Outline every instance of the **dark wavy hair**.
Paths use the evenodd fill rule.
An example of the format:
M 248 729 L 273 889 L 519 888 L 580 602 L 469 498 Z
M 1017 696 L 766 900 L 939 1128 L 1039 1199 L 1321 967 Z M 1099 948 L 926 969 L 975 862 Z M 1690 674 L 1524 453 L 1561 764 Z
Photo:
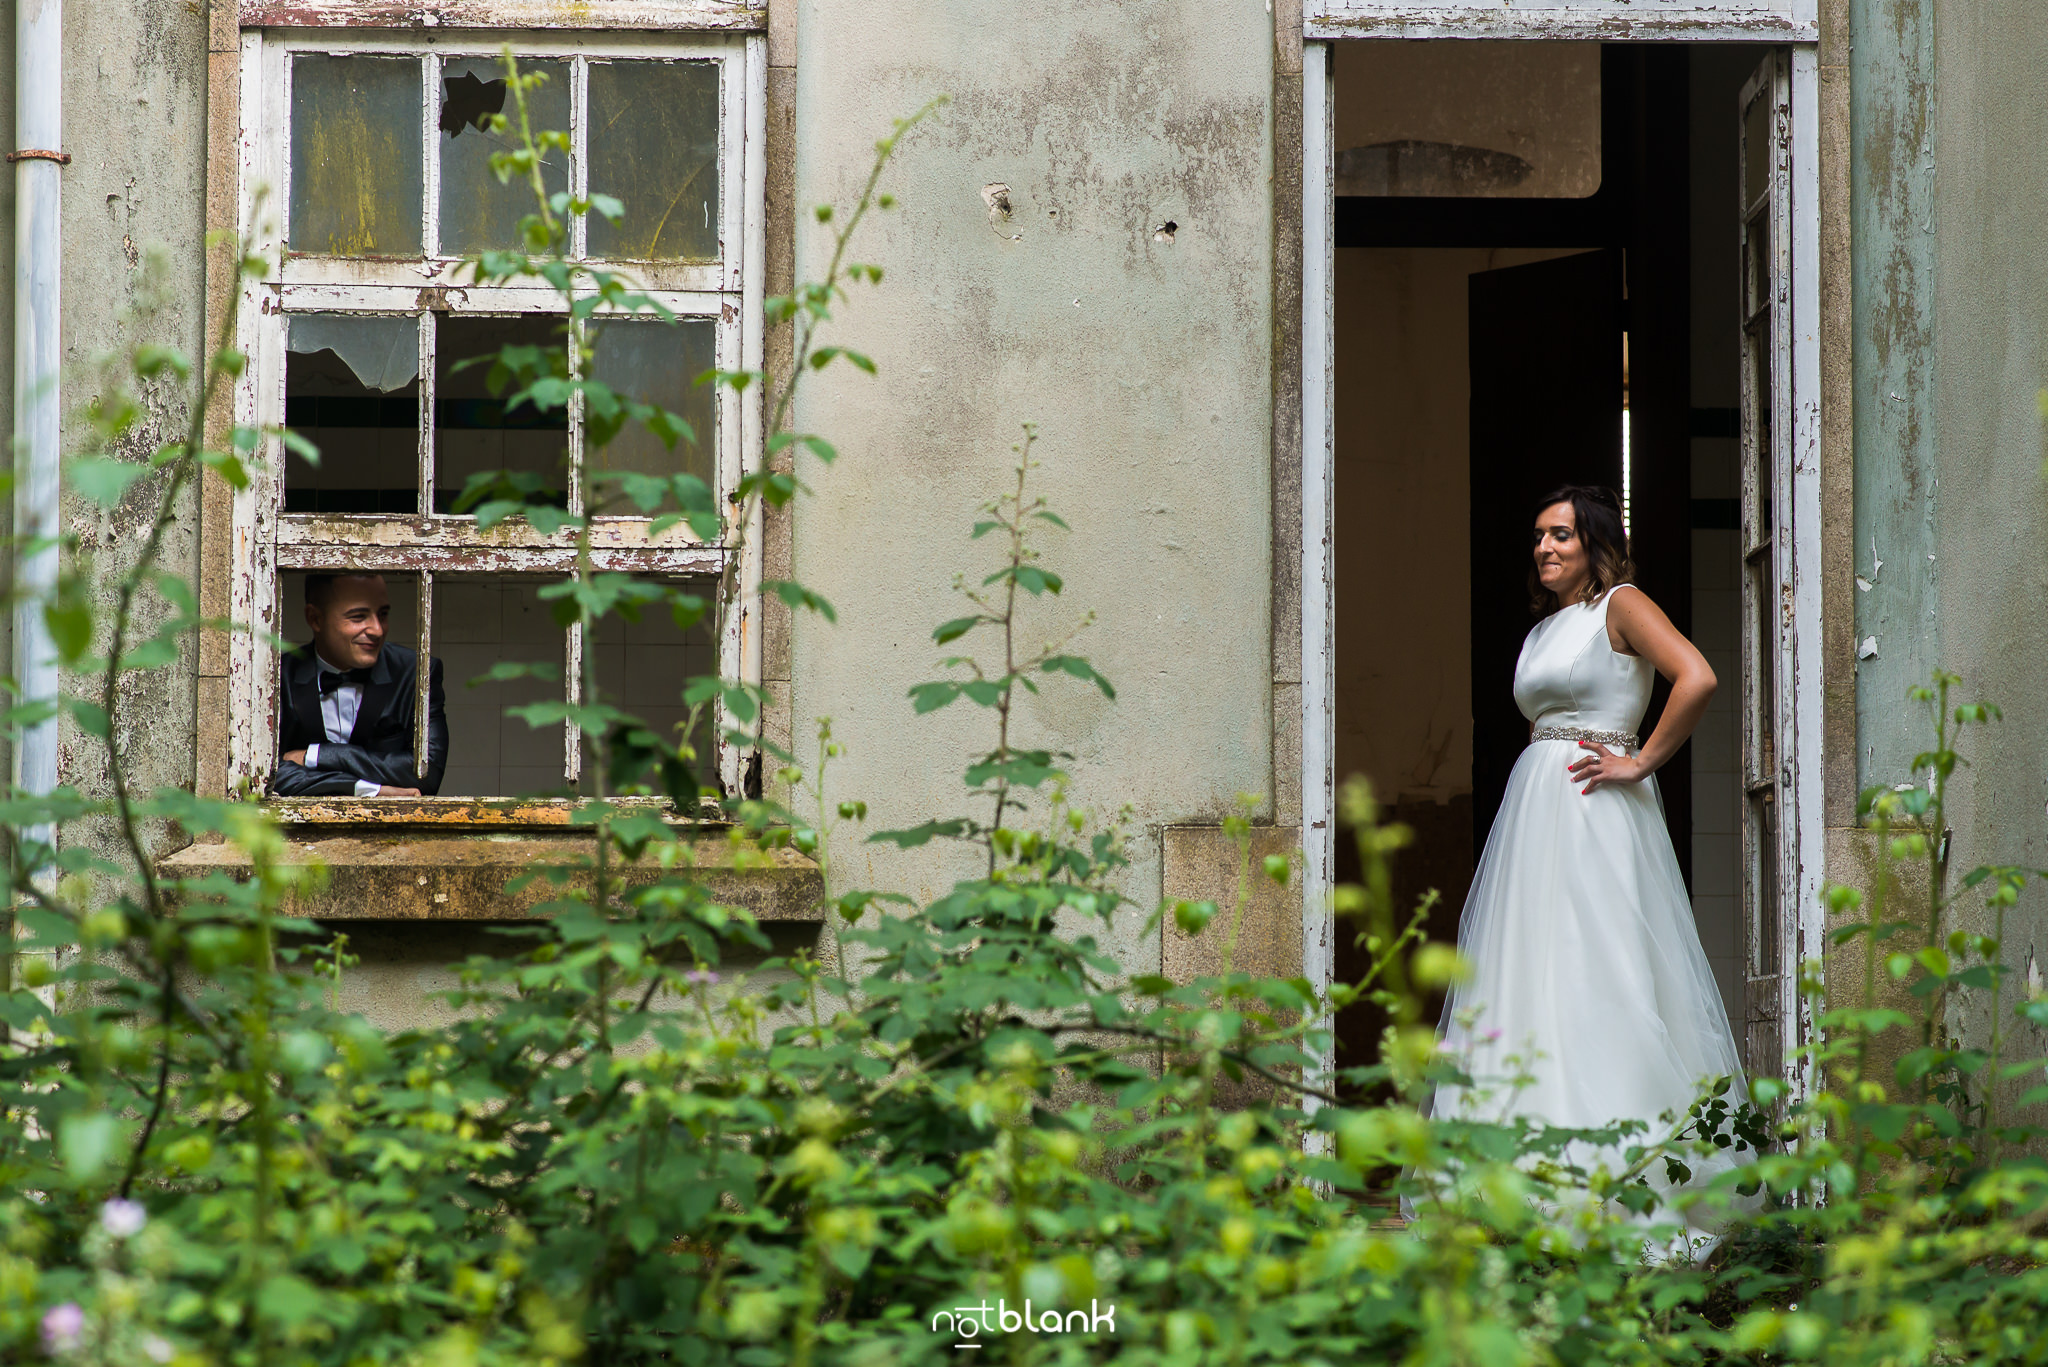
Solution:
M 1594 602 L 1617 585 L 1633 582 L 1635 568 L 1629 554 L 1628 537 L 1623 521 L 1620 499 L 1609 487 L 1569 484 L 1557 488 L 1537 501 L 1532 511 L 1532 518 L 1550 506 L 1568 502 L 1574 509 L 1576 530 L 1587 551 L 1590 574 L 1583 601 Z M 1527 579 L 1533 615 L 1545 616 L 1562 606 L 1554 593 L 1544 588 L 1532 563 Z

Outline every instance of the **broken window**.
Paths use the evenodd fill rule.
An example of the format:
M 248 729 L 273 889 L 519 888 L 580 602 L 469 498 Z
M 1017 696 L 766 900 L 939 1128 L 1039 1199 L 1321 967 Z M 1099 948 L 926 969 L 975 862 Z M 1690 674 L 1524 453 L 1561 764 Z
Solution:
M 455 507 L 472 476 L 509 469 L 544 485 L 548 502 L 579 512 L 581 472 L 691 473 L 719 500 L 758 459 L 758 397 L 700 384 L 707 371 L 758 365 L 760 299 L 745 208 L 762 193 L 746 176 L 747 119 L 759 116 L 760 36 L 535 34 L 511 39 L 522 72 L 546 77 L 527 97 L 530 127 L 566 133 L 569 148 L 546 150 L 540 172 L 547 192 L 612 196 L 624 207 L 616 223 L 594 214 L 568 234 L 571 256 L 621 268 L 670 316 L 594 314 L 580 348 L 568 347 L 565 300 L 538 282 L 479 287 L 464 255 L 520 247 L 520 221 L 537 207 L 525 181 L 500 184 L 489 157 L 517 143 L 495 120 L 517 118 L 502 61 L 504 36 L 277 30 L 246 34 L 244 51 L 265 95 L 244 105 L 245 184 L 281 186 L 258 245 L 275 267 L 244 293 L 243 342 L 253 365 L 237 396 L 240 422 L 293 428 L 319 451 L 312 460 L 272 438 L 254 483 L 236 498 L 235 616 L 260 630 L 235 636 L 231 773 L 261 789 L 275 766 L 280 659 L 266 632 L 303 643 L 307 573 L 381 573 L 393 605 L 386 643 L 417 649 L 441 661 L 451 745 L 439 795 L 473 799 L 573 793 L 584 780 L 585 748 L 559 718 L 534 728 L 522 708 L 581 696 L 580 660 L 596 663 L 600 690 L 673 745 L 692 719 L 682 691 L 691 677 L 747 679 L 743 623 L 720 618 L 716 580 L 745 555 L 617 503 L 594 510 L 590 539 L 601 568 L 689 584 L 707 606 L 700 621 L 607 622 L 589 638 L 557 623 L 542 590 L 574 570 L 574 532 L 518 517 L 485 529 Z M 490 357 L 509 344 L 587 355 L 594 378 L 684 417 L 694 437 L 669 447 L 637 425 L 598 447 L 577 412 L 511 403 L 489 383 Z M 721 739 L 722 719 L 700 714 L 690 735 L 700 778 L 734 786 L 746 760 Z M 540 664 L 540 672 L 470 685 L 506 660 Z M 426 716 L 427 673 L 421 671 L 417 714 Z

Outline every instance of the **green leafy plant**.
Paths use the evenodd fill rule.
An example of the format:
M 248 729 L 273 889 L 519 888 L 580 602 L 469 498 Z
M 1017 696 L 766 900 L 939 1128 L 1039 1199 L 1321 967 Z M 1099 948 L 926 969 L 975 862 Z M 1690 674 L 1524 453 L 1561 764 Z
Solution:
M 968 758 L 956 814 L 867 840 L 972 842 L 977 873 L 923 906 L 889 890 L 844 887 L 833 846 L 866 823 L 865 805 L 824 796 L 839 743 L 821 721 L 811 768 L 781 755 L 790 803 L 733 799 L 717 815 L 735 840 L 812 855 L 839 931 L 833 959 L 774 954 L 739 973 L 733 952 L 773 949 L 745 911 L 721 904 L 680 858 L 678 832 L 706 824 L 691 729 L 665 737 L 624 711 L 592 672 L 577 701 L 531 719 L 576 722 L 599 760 L 576 814 L 594 845 L 499 953 L 466 960 L 443 1022 L 387 1033 L 336 1007 L 348 946 L 279 909 L 318 888 L 259 805 L 133 791 L 122 754 L 124 672 L 166 668 L 200 620 L 191 590 L 156 563 L 169 510 L 199 468 L 239 481 L 262 433 L 206 451 L 198 413 L 243 361 L 225 345 L 204 365 L 138 346 L 123 375 L 189 386 L 193 426 L 143 462 L 123 458 L 141 409 L 111 387 L 72 488 L 106 506 L 152 491 L 156 534 L 103 601 L 77 548 L 46 612 L 72 671 L 99 684 L 59 703 L 108 757 L 108 794 L 8 792 L 2 811 L 19 932 L 0 1015 L 0 1362 L 240 1364 L 923 1363 L 976 1351 L 1020 1363 L 2038 1362 L 2048 1178 L 2033 1154 L 2045 1059 L 2007 1059 L 2007 1020 L 2048 1023 L 2048 1000 L 2012 1001 L 2000 940 L 2032 873 L 1998 866 L 1949 880 L 1943 841 L 1959 730 L 1993 722 L 1995 708 L 1950 702 L 1953 678 L 1920 693 L 1936 732 L 1908 787 L 1865 794 L 1873 885 L 1827 891 L 1842 953 L 1863 952 L 1861 994 L 1803 977 L 1817 1027 L 1797 1062 L 1809 1089 L 1755 1085 L 1774 1122 L 1711 1081 L 1686 1113 L 1583 1132 L 1421 1111 L 1437 1083 L 1515 1087 L 1438 1048 L 1417 995 L 1457 971 L 1454 951 L 1423 938 L 1429 905 L 1397 906 L 1388 869 L 1405 842 L 1357 781 L 1343 790 L 1364 873 L 1334 904 L 1370 959 L 1360 981 L 1330 987 L 1243 972 L 1236 948 L 1255 894 L 1291 885 L 1286 856 L 1255 859 L 1254 799 L 1226 821 L 1238 882 L 1228 902 L 1131 903 L 1124 816 L 1097 817 L 1011 708 L 1020 688 L 1113 689 L 1068 639 L 1020 651 L 1017 608 L 1065 587 L 1034 533 L 1067 524 L 1032 492 L 1034 434 L 1027 426 L 1009 483 L 969 530 L 984 563 L 959 583 L 972 611 L 936 628 L 947 676 L 912 690 L 905 721 L 963 700 L 983 710 L 990 738 Z M 576 530 L 579 569 L 552 601 L 565 623 L 643 611 L 707 614 L 717 603 L 595 571 L 582 520 L 611 500 L 727 538 L 744 535 L 744 500 L 795 498 L 802 484 L 773 464 L 722 510 L 689 478 L 590 480 L 573 509 L 521 478 L 485 476 L 466 493 L 482 515 Z M 568 405 L 687 441 L 680 419 L 603 386 L 573 320 L 561 348 L 508 349 L 487 363 L 508 404 Z M 797 376 L 857 355 L 818 339 L 849 284 L 881 276 L 843 261 L 896 140 L 835 230 L 829 275 L 771 307 L 796 329 L 797 373 L 780 379 L 771 439 L 829 461 L 830 444 L 783 428 Z M 1644 1259 L 1674 1225 L 1647 1178 L 1713 1149 L 1771 1146 L 1702 1198 L 1725 1208 L 1725 1243 L 1706 1266 Z M 629 284 L 564 261 L 562 221 L 607 204 L 542 198 L 519 251 L 479 259 L 483 279 L 530 275 L 621 310 L 640 306 Z M 1106 946 L 1171 918 L 1185 934 L 1223 933 L 1220 971 L 1186 983 L 1126 970 Z M 139 833 L 152 821 L 225 838 L 249 855 L 248 877 L 163 878 Z M 1320 1075 L 1336 1010 L 1367 1000 L 1391 1021 L 1377 1057 L 1343 1070 L 1341 1096 Z M 751 729 L 759 695 L 717 679 L 692 697 Z M 555 135 L 531 133 L 515 67 L 519 145 L 500 165 L 527 176 Z M 1947 1023 L 1981 993 L 1995 1023 L 1986 1047 L 1965 1047 Z M 123 831 L 120 859 L 62 837 L 86 821 Z M 1990 934 L 1957 924 L 1962 896 L 1984 898 Z M 1623 1153 L 1619 1171 L 1585 1163 L 1586 1145 Z M 50 713 L 21 703 L 6 718 L 17 729 Z M 1918 1010 L 1884 1004 L 1888 981 Z

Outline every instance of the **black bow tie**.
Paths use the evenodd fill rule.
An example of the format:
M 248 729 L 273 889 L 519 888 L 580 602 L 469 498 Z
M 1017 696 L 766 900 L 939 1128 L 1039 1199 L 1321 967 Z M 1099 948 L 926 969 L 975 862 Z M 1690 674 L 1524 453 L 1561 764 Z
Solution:
M 366 686 L 371 680 L 372 669 L 366 667 L 340 671 L 325 669 L 319 670 L 319 692 L 323 697 L 345 686 Z

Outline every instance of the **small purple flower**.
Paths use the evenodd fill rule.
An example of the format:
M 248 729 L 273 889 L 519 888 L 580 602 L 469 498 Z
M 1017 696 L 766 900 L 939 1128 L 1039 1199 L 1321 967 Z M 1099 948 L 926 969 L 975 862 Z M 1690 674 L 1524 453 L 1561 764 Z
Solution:
M 1487 1031 L 1482 1037 L 1484 1042 L 1491 1043 L 1496 1042 L 1502 1037 L 1503 1031 L 1498 1028 Z
M 147 1211 L 141 1203 L 129 1199 L 116 1198 L 108 1201 L 102 1206 L 101 1219 L 102 1226 L 109 1234 L 118 1239 L 127 1239 L 140 1232 L 147 1221 Z
M 74 1302 L 65 1302 L 53 1308 L 44 1315 L 40 1327 L 45 1351 L 54 1356 L 69 1352 L 80 1345 L 85 1325 L 85 1316 L 81 1307 Z
M 719 980 L 719 975 L 713 970 L 699 968 L 692 970 L 685 974 L 685 980 L 693 985 L 702 986 L 715 985 Z

